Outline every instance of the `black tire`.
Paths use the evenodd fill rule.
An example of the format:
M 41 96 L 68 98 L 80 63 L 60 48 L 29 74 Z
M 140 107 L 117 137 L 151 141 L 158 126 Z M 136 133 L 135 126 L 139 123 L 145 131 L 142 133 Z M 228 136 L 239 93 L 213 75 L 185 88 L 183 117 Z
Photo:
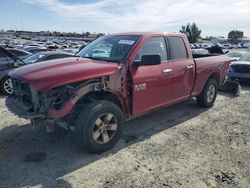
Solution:
M 197 102 L 201 107 L 205 107 L 206 108 L 211 107 L 214 103 L 216 99 L 217 95 L 218 87 L 218 82 L 214 79 L 212 78 L 208 80 L 204 88 L 203 89 L 202 93 L 197 97 Z M 211 94 L 210 96 L 211 91 L 211 88 L 214 88 L 214 93 L 213 95 Z
M 11 93 L 9 92 L 7 92 L 9 91 L 5 89 L 4 84 L 11 78 L 9 77 L 5 77 L 1 80 L 0 85 L 0 89 L 2 94 L 10 96 L 8 95 L 12 95 L 13 91 L 13 89 Z
M 115 104 L 111 102 L 102 100 L 100 101 L 96 101 L 86 105 L 82 111 L 79 114 L 76 120 L 76 140 L 79 145 L 87 150 L 92 153 L 101 153 L 106 151 L 110 149 L 117 143 L 121 136 L 123 129 L 124 118 L 123 117 L 123 113 L 119 107 Z M 115 124 L 116 123 L 116 131 L 111 130 L 104 130 L 103 126 L 107 125 L 106 129 L 107 129 L 108 125 Z M 99 131 L 104 131 L 96 140 L 94 138 L 95 133 Z M 103 123 L 106 121 L 108 114 L 113 116 L 109 123 Z M 104 142 L 104 133 L 105 131 L 105 135 L 108 135 L 110 139 L 108 142 Z M 99 122 L 100 118 L 102 120 L 103 120 L 100 126 Z M 110 122 L 113 121 L 113 123 Z

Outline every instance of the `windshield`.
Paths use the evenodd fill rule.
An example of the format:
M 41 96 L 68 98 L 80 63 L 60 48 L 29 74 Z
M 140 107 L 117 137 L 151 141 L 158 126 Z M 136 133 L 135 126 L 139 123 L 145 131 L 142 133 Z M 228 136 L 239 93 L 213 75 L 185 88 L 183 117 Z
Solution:
M 94 41 L 81 50 L 80 52 L 76 54 L 76 56 L 100 60 L 118 62 L 122 61 L 128 54 L 134 45 L 138 40 L 141 36 L 137 35 L 109 35 L 98 38 Z
M 250 54 L 247 54 L 243 56 L 238 60 L 243 61 L 250 61 Z
M 31 64 L 36 62 L 40 59 L 46 55 L 38 53 L 36 54 L 34 54 L 23 60 L 26 64 Z

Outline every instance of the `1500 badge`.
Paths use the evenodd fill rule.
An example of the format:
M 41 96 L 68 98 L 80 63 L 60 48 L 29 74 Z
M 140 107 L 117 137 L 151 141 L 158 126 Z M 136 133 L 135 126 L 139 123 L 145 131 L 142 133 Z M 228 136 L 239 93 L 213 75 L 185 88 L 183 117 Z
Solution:
M 141 91 L 146 89 L 146 83 L 141 84 L 135 85 L 135 91 Z

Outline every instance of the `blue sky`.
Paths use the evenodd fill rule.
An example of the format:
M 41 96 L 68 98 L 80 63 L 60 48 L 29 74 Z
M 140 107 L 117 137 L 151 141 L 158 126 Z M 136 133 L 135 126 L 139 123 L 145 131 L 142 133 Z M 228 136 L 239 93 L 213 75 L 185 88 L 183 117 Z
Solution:
M 0 0 L 0 29 L 22 29 L 36 31 L 45 30 L 71 32 L 84 32 L 88 31 L 93 32 L 102 32 L 109 33 L 131 31 L 161 31 L 178 32 L 181 26 L 189 22 L 196 22 L 198 26 L 202 29 L 202 36 L 226 36 L 229 31 L 235 29 L 244 31 L 245 35 L 250 37 L 250 0 L 241 0 L 237 1 L 233 0 L 202 0 L 149 0 L 92 0 L 11 0 Z

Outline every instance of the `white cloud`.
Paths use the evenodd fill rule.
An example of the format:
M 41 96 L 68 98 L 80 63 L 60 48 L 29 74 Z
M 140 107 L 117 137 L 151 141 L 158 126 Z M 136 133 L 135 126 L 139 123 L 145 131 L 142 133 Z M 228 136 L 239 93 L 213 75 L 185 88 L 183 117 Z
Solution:
M 237 1 L 233 0 L 223 0 L 219 1 L 215 0 L 205 0 L 201 1 L 197 0 L 138 0 L 137 1 L 131 0 L 109 0 L 99 1 L 92 3 L 84 3 L 72 4 L 66 3 L 60 0 L 22 0 L 26 3 L 44 7 L 48 10 L 62 16 L 66 19 L 86 19 L 107 27 L 113 27 L 109 32 L 134 31 L 165 30 L 172 27 L 180 26 L 193 21 L 197 22 L 199 26 L 208 29 L 212 33 L 217 30 L 234 29 L 239 29 L 241 28 L 250 36 L 250 0 L 244 0 Z

